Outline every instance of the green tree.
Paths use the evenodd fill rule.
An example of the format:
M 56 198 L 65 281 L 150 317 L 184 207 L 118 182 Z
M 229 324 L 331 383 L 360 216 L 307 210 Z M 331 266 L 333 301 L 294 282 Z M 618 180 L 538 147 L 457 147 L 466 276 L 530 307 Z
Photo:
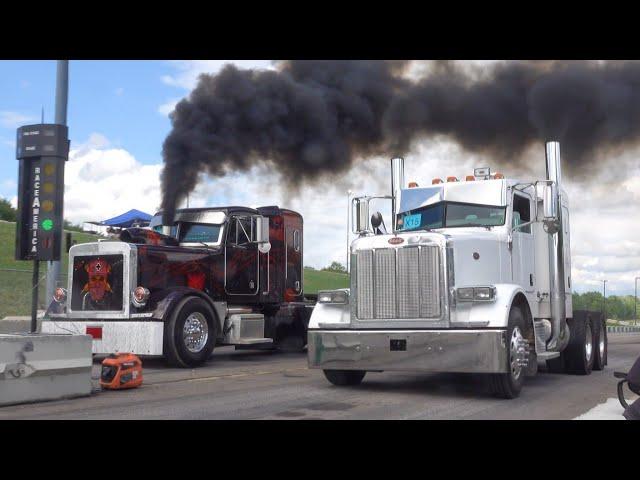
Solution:
M 604 300 L 602 293 L 598 292 L 586 292 L 582 294 L 573 293 L 573 310 L 580 310 L 602 311 L 606 308 L 606 314 L 607 318 L 622 320 L 629 320 L 635 318 L 635 299 L 633 295 L 619 296 L 614 295 L 606 297 L 606 307 Z
M 329 266 L 322 269 L 322 271 L 325 271 L 339 273 L 347 273 L 346 267 L 339 262 L 335 261 L 329 265 Z
M 0 220 L 3 220 L 13 222 L 17 221 L 17 212 L 15 208 L 14 209 L 8 199 L 0 198 Z

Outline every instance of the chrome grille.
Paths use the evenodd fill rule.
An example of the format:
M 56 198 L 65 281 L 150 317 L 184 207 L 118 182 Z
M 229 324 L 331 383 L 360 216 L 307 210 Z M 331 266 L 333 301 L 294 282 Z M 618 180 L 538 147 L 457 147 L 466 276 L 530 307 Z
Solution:
M 441 314 L 441 295 L 442 283 L 440 253 L 439 246 L 406 247 L 397 249 L 362 250 L 356 253 L 355 271 L 357 312 L 358 319 L 390 319 L 439 318 Z

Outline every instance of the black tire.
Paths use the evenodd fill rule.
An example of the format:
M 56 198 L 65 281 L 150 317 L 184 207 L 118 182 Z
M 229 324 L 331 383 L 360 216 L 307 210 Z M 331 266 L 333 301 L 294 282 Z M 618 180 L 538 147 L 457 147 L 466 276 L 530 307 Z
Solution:
M 608 340 L 605 320 L 603 315 L 599 316 L 593 314 L 594 332 L 594 357 L 593 370 L 599 371 L 604 370 L 607 363 L 608 351 Z M 601 340 L 603 342 L 602 349 L 602 354 L 600 344 Z
M 562 351 L 558 358 L 551 359 L 546 361 L 547 369 L 549 373 L 560 374 L 566 373 L 566 364 L 565 357 Z
M 582 311 L 574 311 L 574 317 L 571 319 L 567 319 L 570 331 L 570 339 L 564 354 L 566 361 L 566 372 L 575 375 L 590 375 L 594 364 L 594 328 L 591 316 L 588 312 Z M 591 343 L 591 354 L 588 356 L 587 342 L 589 335 Z
M 525 317 L 521 309 L 517 306 L 513 306 L 510 311 L 506 338 L 509 351 L 507 358 L 507 365 L 508 373 L 489 374 L 489 384 L 492 394 L 499 398 L 510 399 L 517 398 L 520 394 L 524 383 L 525 373 L 525 367 L 520 368 L 519 373 L 511 367 L 512 360 L 511 343 L 512 336 L 516 327 L 520 330 L 521 334 L 524 335 L 525 329 Z
M 366 374 L 366 371 L 348 370 L 323 370 L 323 372 L 328 381 L 334 385 L 339 386 L 350 386 L 359 385 L 362 381 Z
M 192 368 L 202 365 L 211 355 L 215 345 L 217 334 L 217 327 L 215 314 L 207 302 L 195 296 L 182 299 L 173 311 L 165 323 L 164 338 L 164 353 L 165 359 L 169 365 L 182 368 Z M 203 346 L 196 351 L 190 351 L 187 347 L 184 334 L 185 321 L 194 313 L 199 313 L 206 321 L 208 331 L 206 340 Z

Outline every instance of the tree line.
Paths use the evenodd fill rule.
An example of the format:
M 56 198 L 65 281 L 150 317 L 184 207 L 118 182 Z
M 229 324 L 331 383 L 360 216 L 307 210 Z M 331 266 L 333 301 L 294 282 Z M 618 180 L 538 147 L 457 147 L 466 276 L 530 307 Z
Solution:
M 607 318 L 622 320 L 628 320 L 635 319 L 635 297 L 632 295 L 619 296 L 613 295 L 606 297 L 606 314 Z M 604 297 L 601 292 L 586 292 L 582 294 L 573 293 L 573 310 L 581 310 L 604 311 L 605 307 Z

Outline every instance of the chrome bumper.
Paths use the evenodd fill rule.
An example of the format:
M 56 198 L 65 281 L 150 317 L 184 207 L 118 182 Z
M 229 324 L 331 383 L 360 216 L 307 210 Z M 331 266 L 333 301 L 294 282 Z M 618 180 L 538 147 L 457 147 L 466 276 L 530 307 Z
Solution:
M 308 335 L 308 368 L 347 370 L 398 371 L 503 373 L 507 371 L 508 349 L 504 330 L 417 330 L 413 331 L 401 330 L 373 331 L 355 330 L 309 330 Z

